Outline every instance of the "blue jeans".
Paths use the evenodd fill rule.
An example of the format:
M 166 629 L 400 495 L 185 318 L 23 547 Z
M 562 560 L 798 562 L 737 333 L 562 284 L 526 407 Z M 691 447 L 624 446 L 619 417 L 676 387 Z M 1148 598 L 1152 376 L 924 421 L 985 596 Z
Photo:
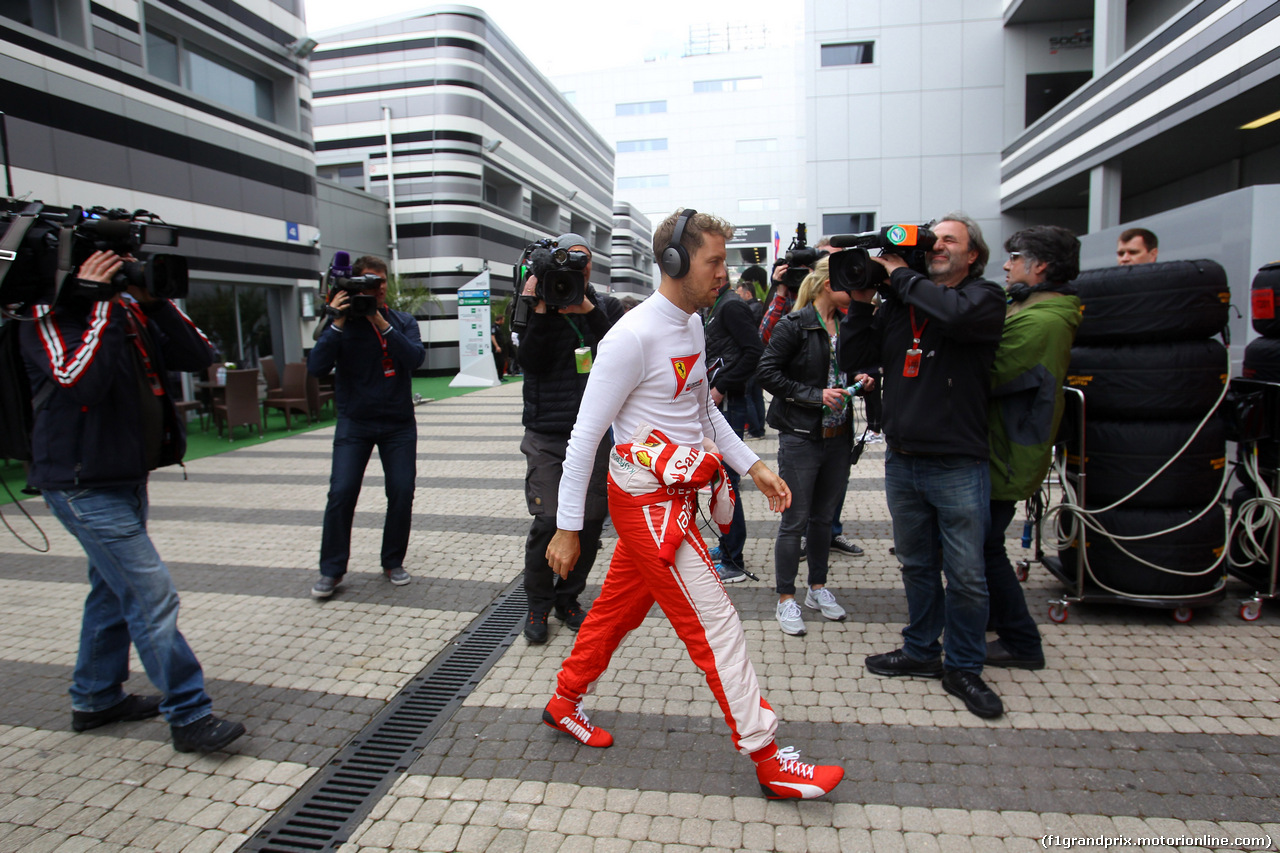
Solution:
M 781 433 L 779 437 L 778 472 L 791 490 L 793 502 L 782 514 L 775 550 L 775 592 L 794 596 L 799 559 L 800 535 L 807 535 L 808 586 L 825 585 L 827 578 L 831 523 L 836 507 L 847 489 L 849 473 L 849 435 L 812 439 Z
M 910 621 L 902 631 L 906 655 L 917 660 L 932 660 L 945 653 L 945 669 L 981 673 L 985 659 L 988 604 L 983 547 L 989 521 L 990 476 L 987 460 L 957 455 L 934 456 L 908 455 L 888 451 L 885 465 L 886 497 L 893 524 L 896 556 L 901 563 Z M 946 575 L 945 593 L 941 578 Z M 938 643 L 945 630 L 944 644 Z
M 739 570 L 745 569 L 743 554 L 746 539 L 745 516 L 742 503 L 742 497 L 739 489 L 741 474 L 726 463 L 724 467 L 736 499 L 729 532 L 720 536 L 718 545 L 721 553 L 720 564 Z M 728 411 L 727 420 L 735 434 L 740 440 L 743 435 L 741 420 L 735 420 L 735 412 L 741 416 L 744 397 L 726 397 Z
M 753 375 L 748 380 L 743 394 L 726 396 L 726 418 L 732 428 L 740 434 L 745 430 L 746 425 L 750 424 L 750 436 L 759 437 L 764 435 L 765 415 L 762 390 Z
M 1023 589 L 1014 572 L 1006 551 L 1005 534 L 1016 512 L 1016 502 L 992 500 L 990 504 L 990 527 L 984 546 L 985 577 L 989 594 L 990 624 L 1006 650 L 1016 658 L 1035 659 L 1043 657 L 1041 637 L 1035 622 L 1028 610 Z
M 410 534 L 416 474 L 417 421 L 386 423 L 339 418 L 335 432 L 329 494 L 324 516 L 319 569 L 324 576 L 341 578 L 346 572 L 350 554 L 351 528 L 364 474 L 373 449 L 377 446 L 384 474 L 387 509 L 381 552 L 381 565 L 384 571 L 402 567 Z
M 202 668 L 177 626 L 179 599 L 168 570 L 146 533 L 148 505 L 146 484 L 136 486 L 44 491 L 43 496 L 52 513 L 80 543 L 88 557 L 89 592 L 85 602 L 79 650 L 70 693 L 74 711 L 95 712 L 107 709 L 126 699 L 121 685 L 129 678 L 129 646 L 134 643 L 148 677 L 163 695 L 160 710 L 171 725 L 183 726 L 212 714 L 212 701 L 205 691 Z

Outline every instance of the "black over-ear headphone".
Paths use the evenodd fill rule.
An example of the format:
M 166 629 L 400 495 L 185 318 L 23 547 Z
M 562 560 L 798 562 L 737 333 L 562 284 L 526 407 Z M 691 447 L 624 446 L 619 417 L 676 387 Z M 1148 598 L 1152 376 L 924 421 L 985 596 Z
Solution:
M 687 223 L 698 212 L 694 209 L 686 208 L 679 215 L 671 238 L 668 244 L 661 254 L 659 261 L 662 272 L 674 279 L 682 278 L 689 272 L 690 260 L 688 252 L 681 243 Z

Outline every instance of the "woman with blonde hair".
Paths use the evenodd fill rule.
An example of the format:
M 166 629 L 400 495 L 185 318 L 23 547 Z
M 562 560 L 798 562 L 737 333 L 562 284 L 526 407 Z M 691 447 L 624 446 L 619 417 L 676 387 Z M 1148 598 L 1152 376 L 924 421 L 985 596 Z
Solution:
M 761 385 L 773 395 L 766 422 L 779 432 L 778 471 L 792 491 L 792 505 L 783 512 L 775 548 L 776 591 L 779 595 L 776 616 L 785 634 L 805 635 L 802 612 L 795 598 L 801 537 L 807 535 L 808 584 L 804 604 L 830 620 L 843 621 L 847 614 L 826 586 L 832 517 L 847 487 L 853 438 L 853 411 L 846 386 L 850 383 L 838 365 L 839 322 L 851 299 L 848 291 L 832 289 L 826 258 L 822 258 L 801 284 L 794 309 L 776 325 L 756 372 Z M 864 389 L 872 386 L 871 376 L 858 374 Z

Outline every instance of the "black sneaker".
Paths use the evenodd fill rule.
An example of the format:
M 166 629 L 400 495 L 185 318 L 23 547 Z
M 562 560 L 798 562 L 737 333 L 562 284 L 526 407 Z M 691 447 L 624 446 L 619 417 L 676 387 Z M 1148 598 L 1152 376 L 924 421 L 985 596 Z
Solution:
M 855 556 L 862 556 L 865 551 L 843 534 L 832 537 L 830 548 L 831 550 L 838 551 Z
M 246 730 L 242 723 L 220 719 L 211 714 L 192 723 L 182 726 L 170 726 L 175 750 L 185 753 L 196 752 L 206 753 L 220 751 L 235 740 L 245 734 Z
M 130 694 L 124 700 L 109 708 L 94 712 L 73 711 L 72 720 L 73 731 L 82 732 L 115 722 L 130 722 L 142 720 L 158 716 L 161 696 L 141 696 Z
M 1043 654 L 1025 657 L 1017 656 L 1008 651 L 1000 640 L 988 641 L 985 661 L 985 665 L 1006 668 L 1018 668 L 1030 670 L 1040 670 L 1045 668 L 1045 659 Z
M 932 678 L 939 678 L 944 675 L 940 656 L 931 660 L 921 661 L 909 657 L 902 648 L 891 652 L 868 656 L 865 660 L 865 665 L 868 671 L 881 676 L 914 676 Z
M 1001 716 L 1004 710 L 1000 698 L 989 688 L 978 674 L 967 671 L 953 670 L 945 673 L 942 678 L 942 687 L 949 693 L 960 698 L 971 713 L 982 718 L 993 718 Z
M 566 627 L 570 630 L 576 632 L 579 630 L 586 616 L 586 613 L 576 601 L 563 607 L 558 606 L 554 609 L 556 618 L 565 623 Z
M 318 599 L 326 599 L 332 596 L 342 581 L 342 579 L 322 575 L 315 583 L 311 589 L 310 593 L 311 597 Z
M 523 633 L 528 642 L 532 644 L 544 644 L 548 638 L 547 613 L 531 611 L 528 616 Z

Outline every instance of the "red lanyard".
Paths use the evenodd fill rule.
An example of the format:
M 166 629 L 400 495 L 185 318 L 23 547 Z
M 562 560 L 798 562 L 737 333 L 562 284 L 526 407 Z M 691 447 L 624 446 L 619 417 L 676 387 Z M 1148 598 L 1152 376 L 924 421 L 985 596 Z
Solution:
M 903 376 L 909 378 L 918 376 L 922 352 L 920 348 L 920 344 L 923 333 L 927 327 L 929 321 L 928 317 L 922 324 L 917 325 L 914 305 L 910 305 L 909 312 L 913 340 L 911 348 L 907 350 L 904 361 Z
M 145 325 L 145 316 L 141 315 L 140 308 L 136 309 L 127 302 L 122 305 L 126 312 L 126 323 L 128 330 L 128 334 L 140 354 L 152 393 L 158 397 L 163 396 L 165 391 L 159 377 L 154 368 L 150 357 L 142 341 L 138 323 L 138 319 Z M 139 313 L 135 317 L 135 309 Z
M 371 323 L 381 345 L 382 351 L 382 361 L 384 373 L 384 377 L 390 378 L 396 375 L 394 363 L 390 357 L 388 352 L 386 340 L 376 324 Z

